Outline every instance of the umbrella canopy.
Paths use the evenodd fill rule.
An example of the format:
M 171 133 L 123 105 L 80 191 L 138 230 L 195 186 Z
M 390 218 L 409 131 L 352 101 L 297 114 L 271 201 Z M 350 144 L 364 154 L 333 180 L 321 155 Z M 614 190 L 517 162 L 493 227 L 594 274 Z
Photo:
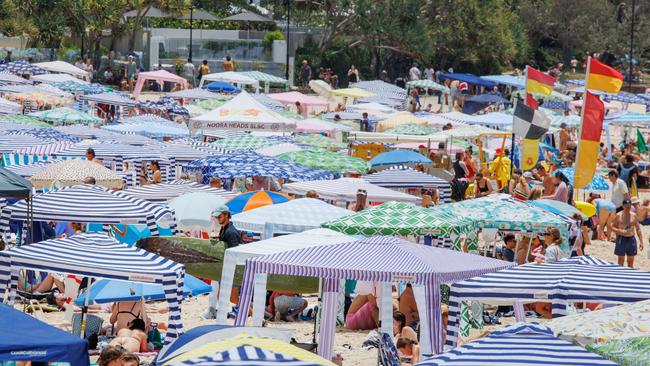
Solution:
M 297 142 L 311 146 L 319 148 L 334 150 L 339 150 L 347 148 L 347 144 L 322 135 L 316 134 L 310 134 L 308 135 L 298 136 L 295 138 Z
M 129 18 L 138 16 L 155 18 L 157 17 L 161 18 L 165 18 L 170 16 L 171 15 L 155 7 L 151 6 L 150 6 L 141 14 L 139 10 L 135 9 L 127 12 L 123 14 L 124 19 L 125 18 Z
M 25 129 L 9 130 L 5 131 L 5 135 L 18 135 L 29 136 L 41 139 L 41 141 L 45 143 L 49 142 L 66 143 L 79 142 L 80 140 L 78 137 L 67 134 L 54 129 L 48 128 L 47 129 L 41 128 L 28 128 L 30 129 Z
M 189 228 L 197 226 L 204 228 L 210 228 L 212 225 L 212 211 L 225 203 L 224 197 L 212 193 L 200 192 L 193 192 L 181 195 L 173 199 L 169 202 L 168 206 L 175 211 L 177 220 L 182 227 Z
M 3 168 L 0 168 L 0 197 L 6 197 L 25 198 L 29 197 L 32 191 L 32 183 L 17 174 Z
M 626 304 L 585 313 L 580 313 L 566 316 L 548 321 L 543 323 L 553 330 L 554 334 L 560 338 L 582 346 L 635 337 L 650 336 L 650 300 Z
M 47 70 L 35 65 L 22 60 L 17 60 L 19 61 L 14 61 L 0 65 L 0 72 L 4 71 L 9 72 L 20 75 L 29 74 L 33 75 L 37 75 L 46 74 Z
M 98 304 L 125 301 L 137 301 L 142 298 L 145 300 L 165 300 L 165 293 L 162 284 L 148 284 L 106 279 L 101 279 L 96 282 L 93 282 L 90 291 L 89 304 Z M 191 275 L 185 273 L 184 280 L 183 297 L 194 296 L 211 292 L 211 286 Z M 75 303 L 79 306 L 85 305 L 87 290 L 76 299 Z
M 74 159 L 51 164 L 32 176 L 30 180 L 35 187 L 41 189 L 56 186 L 61 187 L 82 184 L 86 177 L 94 177 L 97 185 L 103 186 L 109 188 L 122 188 L 123 184 L 122 177 L 100 164 L 80 159 Z
M 585 187 L 583 189 L 587 190 L 598 191 L 605 191 L 610 189 L 610 185 L 603 177 L 598 174 L 595 174 L 591 182 Z M 561 173 L 568 179 L 570 184 L 573 186 L 575 169 L 573 168 L 560 168 L 553 172 L 553 175 L 556 175 L 557 173 Z
M 220 81 L 213 81 L 203 87 L 210 91 L 213 92 L 234 93 L 238 93 L 242 90 L 226 82 Z
M 212 177 L 226 178 L 249 177 L 259 176 L 268 177 L 282 178 L 286 180 L 303 180 L 330 179 L 334 176 L 331 172 L 307 168 L 303 166 L 268 156 L 264 156 L 250 152 L 238 152 L 225 155 L 217 155 L 189 162 L 184 166 L 183 170 L 192 173 L 200 173 L 203 184 L 207 184 Z
M 90 365 L 88 353 L 88 342 L 63 330 L 56 328 L 41 321 L 8 305 L 0 304 L 0 349 L 0 362 L 7 361 L 25 361 L 42 362 L 46 364 L 51 361 L 65 362 L 71 365 L 86 366 Z
M 334 173 L 343 174 L 365 174 L 370 168 L 367 161 L 362 159 L 324 150 L 320 149 L 305 150 L 290 152 L 278 155 L 277 158 L 293 162 L 311 168 L 328 170 Z
M 213 356 L 223 358 L 223 352 L 232 352 L 233 349 L 244 346 L 253 347 L 263 351 L 250 352 L 253 357 L 259 357 L 266 354 L 270 356 L 269 352 L 282 355 L 283 361 L 278 364 L 285 365 L 300 365 L 293 360 L 299 360 L 309 366 L 314 365 L 335 366 L 332 362 L 328 361 L 313 353 L 302 349 L 285 342 L 278 340 L 266 338 L 256 338 L 245 335 L 241 335 L 231 339 L 208 343 L 174 358 L 163 364 L 172 366 L 181 365 L 203 365 L 214 364 L 225 365 L 230 364 L 220 362 L 212 361 Z M 232 365 L 271 365 L 273 364 L 255 361 L 248 363 L 230 363 Z M 236 355 L 241 359 L 242 355 L 238 352 L 229 357 Z M 231 359 L 224 362 L 233 362 Z M 276 360 L 276 365 L 280 362 Z
M 408 124 L 403 124 L 391 129 L 385 131 L 386 133 L 408 135 L 429 135 L 434 133 L 436 131 L 433 129 L 422 125 L 407 123 Z
M 541 199 L 539 200 L 525 201 L 526 203 L 556 214 L 572 217 L 577 214 L 584 219 L 589 218 L 577 208 L 573 206 L 566 203 L 555 200 L 545 199 Z
M 282 193 L 267 191 L 253 191 L 241 194 L 229 200 L 226 204 L 230 209 L 232 215 L 270 205 L 287 202 L 291 199 L 288 196 Z
M 262 348 L 247 345 L 243 345 L 238 347 L 232 348 L 212 355 L 202 356 L 196 359 L 176 362 L 173 362 L 169 365 L 191 365 L 204 366 L 216 364 L 223 365 L 239 366 L 246 365 L 272 366 L 276 365 L 297 366 L 316 366 L 323 365 L 323 363 L 309 362 L 303 361 L 295 357 L 287 355 L 280 351 L 275 352 Z M 327 362 L 323 358 L 322 362 Z
M 387 152 L 381 153 L 370 160 L 370 164 L 372 167 L 386 165 L 393 165 L 416 164 L 420 163 L 425 164 L 431 164 L 431 160 L 416 152 L 411 150 L 395 150 Z
M 475 231 L 477 226 L 476 222 L 470 218 L 434 214 L 430 210 L 405 202 L 389 202 L 372 207 L 359 212 L 323 223 L 321 226 L 350 235 L 362 235 L 366 236 L 381 235 L 416 235 L 431 234 L 437 236 L 456 236 Z
M 553 335 L 553 331 L 547 327 L 533 323 L 519 323 L 506 328 L 493 331 L 490 335 L 426 360 L 418 364 L 422 366 L 473 365 L 545 365 L 617 365 L 596 354 L 591 353 L 582 348 L 557 338 Z
M 272 238 L 274 233 L 288 233 L 301 232 L 320 227 L 321 223 L 351 214 L 351 211 L 331 205 L 321 200 L 309 198 L 301 198 L 278 204 L 269 205 L 245 212 L 237 214 L 232 217 L 232 222 L 238 229 L 260 233 L 262 234 L 262 239 Z
M 226 325 L 202 325 L 190 329 L 175 340 L 161 349 L 155 359 L 155 365 L 162 365 L 171 359 L 208 343 L 231 339 L 242 335 L 243 334 L 255 337 L 275 339 L 290 343 L 292 336 L 292 332 L 288 329 L 260 327 L 238 327 Z
M 601 344 L 594 344 L 586 347 L 588 351 L 596 353 L 620 365 L 640 365 L 646 363 L 648 358 L 647 356 L 650 352 L 650 337 L 646 336 L 641 337 L 636 337 L 619 340 L 614 340 Z
M 407 82 L 406 85 L 407 89 L 411 89 L 415 88 L 426 89 L 441 91 L 447 93 L 451 90 L 447 87 L 437 83 L 431 80 L 425 79 L 421 80 L 416 80 Z
M 137 198 L 153 202 L 163 202 L 171 200 L 185 194 L 195 192 L 203 192 L 217 195 L 223 198 L 224 201 L 236 196 L 232 192 L 196 183 L 186 180 L 175 180 L 168 183 L 149 184 L 142 186 L 135 187 L 124 190 L 123 192 Z
M 230 150 L 255 150 L 271 146 L 280 144 L 281 142 L 274 140 L 262 137 L 260 137 L 248 134 L 243 135 L 217 141 L 213 145 L 220 148 Z
M 31 113 L 27 116 L 35 117 L 48 122 L 56 122 L 66 124 L 81 124 L 100 123 L 104 121 L 101 118 L 88 115 L 88 114 L 66 107 L 58 108 L 42 111 Z
M 387 169 L 368 175 L 362 177 L 362 179 L 368 182 L 382 187 L 391 188 L 437 188 L 440 198 L 443 202 L 450 202 L 451 187 L 450 183 L 440 178 L 435 177 L 419 171 L 404 167 L 394 167 L 396 168 Z
M 90 95 L 95 94 L 108 93 L 111 89 L 96 83 L 89 84 L 85 83 L 81 83 L 73 81 L 68 81 L 66 82 L 59 82 L 51 83 L 51 85 L 56 87 L 60 89 L 71 93 L 78 94 Z

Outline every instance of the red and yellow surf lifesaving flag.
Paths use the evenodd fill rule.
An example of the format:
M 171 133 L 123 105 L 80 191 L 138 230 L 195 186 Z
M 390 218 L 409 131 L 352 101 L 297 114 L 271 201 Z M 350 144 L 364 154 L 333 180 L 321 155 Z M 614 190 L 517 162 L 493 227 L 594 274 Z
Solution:
M 613 68 L 604 64 L 593 58 L 589 58 L 588 72 L 587 77 L 586 85 L 588 89 L 601 91 L 609 93 L 618 93 L 623 85 L 623 77 L 621 73 Z
M 541 94 L 546 96 L 551 95 L 555 82 L 555 78 L 551 76 L 533 68 L 528 65 L 526 75 L 526 88 L 528 93 Z
M 574 188 L 578 189 L 583 188 L 591 182 L 594 176 L 597 166 L 598 153 L 605 110 L 604 104 L 598 96 L 586 91 L 584 99 L 580 141 L 579 141 L 575 166 Z

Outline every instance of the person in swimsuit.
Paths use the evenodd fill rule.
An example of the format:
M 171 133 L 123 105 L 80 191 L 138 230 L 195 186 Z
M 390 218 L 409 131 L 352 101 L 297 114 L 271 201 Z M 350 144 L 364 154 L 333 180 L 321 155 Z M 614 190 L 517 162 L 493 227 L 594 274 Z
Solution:
M 149 184 L 154 184 L 161 183 L 161 175 L 160 166 L 158 162 L 159 161 L 151 161 L 150 165 L 152 172 L 151 180 L 150 180 Z
M 530 187 L 528 183 L 524 177 L 523 173 L 521 169 L 515 169 L 515 170 L 509 183 L 509 193 L 515 198 L 522 200 L 526 200 L 530 191 Z
M 586 201 L 588 203 L 592 204 L 596 207 L 597 229 L 598 240 L 604 240 L 611 241 L 613 232 L 611 226 L 614 220 L 616 213 L 616 206 L 611 200 L 602 199 L 600 195 L 595 193 L 590 193 Z M 605 234 L 605 228 L 607 228 L 607 234 Z
M 475 186 L 475 197 L 477 198 L 489 195 L 493 192 L 492 186 L 489 180 L 485 178 L 481 172 L 476 173 Z
M 113 304 L 109 322 L 112 324 L 114 333 L 129 327 L 129 324 L 135 319 L 142 319 L 147 327 L 149 322 L 144 306 L 143 299 L 138 301 L 129 301 L 117 302 Z
M 635 232 L 639 239 L 638 249 L 642 251 L 644 248 L 641 227 L 637 219 L 636 214 L 631 211 L 631 200 L 626 198 L 622 201 L 623 210 L 617 214 L 612 225 L 612 230 L 616 235 L 616 244 L 614 253 L 618 258 L 618 265 L 623 266 L 627 256 L 627 266 L 633 269 L 634 263 L 634 258 L 637 254 L 637 244 L 635 236 Z
M 29 293 L 42 293 L 51 291 L 55 285 L 61 292 L 64 292 L 65 287 L 62 281 L 58 278 L 52 275 L 41 272 L 38 273 L 32 270 L 27 270 L 19 272 L 18 290 Z
M 416 365 L 419 361 L 420 349 L 418 344 L 409 339 L 403 338 L 399 338 L 396 343 L 396 347 L 400 355 L 402 365 Z
M 419 321 L 419 314 L 413 291 L 412 285 L 407 283 L 406 287 L 400 296 L 398 300 L 399 306 L 399 311 L 406 316 L 406 324 L 412 327 L 415 327 Z
M 393 313 L 393 335 L 396 340 L 400 338 L 404 338 L 412 340 L 412 341 L 417 342 L 417 333 L 410 326 L 406 325 L 406 316 L 398 311 Z
M 646 199 L 644 199 L 641 206 L 637 207 L 637 211 L 636 212 L 637 218 L 640 224 L 645 226 L 650 225 L 650 200 Z M 633 196 L 632 201 L 633 205 L 638 206 L 634 202 L 634 198 L 637 198 Z
M 349 308 L 346 318 L 346 328 L 354 330 L 368 330 L 377 328 L 379 320 L 379 312 L 377 304 L 377 299 L 374 293 L 374 287 L 371 282 L 359 281 L 358 280 L 356 289 L 357 293 Z
M 109 344 L 109 346 L 120 346 L 129 352 L 147 352 L 148 350 L 147 335 L 145 331 L 145 322 L 141 319 L 137 318 L 129 322 L 128 329 L 122 329 L 118 331 L 117 336 Z

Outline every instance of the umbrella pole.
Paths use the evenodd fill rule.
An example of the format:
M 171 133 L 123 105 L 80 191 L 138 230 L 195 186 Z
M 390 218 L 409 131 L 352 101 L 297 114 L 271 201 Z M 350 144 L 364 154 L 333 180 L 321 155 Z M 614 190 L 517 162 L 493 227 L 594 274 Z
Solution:
M 88 281 L 88 285 L 86 291 L 86 295 L 83 308 L 82 307 L 81 318 L 81 330 L 80 335 L 82 339 L 86 339 L 85 334 L 87 322 L 87 316 L 89 303 L 89 299 L 91 294 L 91 288 L 93 280 L 93 278 L 89 277 Z

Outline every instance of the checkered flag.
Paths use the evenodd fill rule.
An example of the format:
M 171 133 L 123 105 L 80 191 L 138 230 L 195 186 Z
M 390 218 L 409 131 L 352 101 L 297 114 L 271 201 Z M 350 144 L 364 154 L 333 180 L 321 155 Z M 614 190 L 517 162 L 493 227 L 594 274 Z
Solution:
M 537 162 L 538 158 L 539 141 L 549 129 L 551 119 L 542 112 L 531 108 L 520 102 L 516 102 L 513 117 L 513 132 L 516 136 L 524 139 L 524 149 L 522 161 L 522 170 L 529 170 L 533 168 Z

